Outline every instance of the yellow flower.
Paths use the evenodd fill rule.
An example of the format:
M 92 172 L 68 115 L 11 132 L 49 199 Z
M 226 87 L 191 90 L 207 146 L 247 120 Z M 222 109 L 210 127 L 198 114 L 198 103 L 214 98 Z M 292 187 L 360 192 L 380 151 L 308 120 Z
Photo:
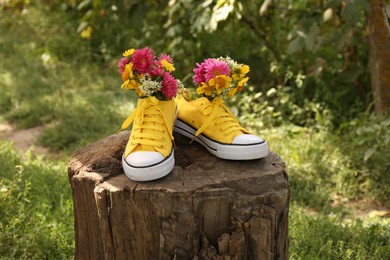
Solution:
M 130 56 L 136 51 L 134 50 L 136 49 L 133 48 L 129 49 L 122 53 L 124 54 L 121 54 L 125 57 Z
M 134 90 L 139 94 L 137 95 L 141 96 L 144 94 L 140 91 L 139 86 L 139 85 L 136 80 L 132 79 L 128 80 L 130 79 L 126 80 L 122 85 L 121 88 L 127 90 Z
M 129 84 L 129 80 L 125 80 L 123 84 L 121 85 L 121 89 L 125 89 L 128 90 L 129 89 L 128 84 Z
M 232 80 L 233 79 L 225 75 L 219 75 L 214 78 L 210 79 L 208 83 L 210 86 L 215 88 L 218 94 L 221 94 L 223 88 L 227 88 L 229 87 Z
M 241 67 L 240 76 L 243 77 L 250 71 L 250 67 L 248 65 L 244 65 Z
M 238 85 L 238 91 L 241 91 L 246 82 L 249 80 L 249 77 L 246 77 L 242 79 L 238 82 L 237 87 Z
M 144 95 L 141 90 L 140 90 L 138 85 L 137 84 L 134 88 L 138 95 L 141 97 Z
M 237 92 L 237 88 L 234 88 L 230 90 L 228 95 L 231 99 Z
M 222 93 L 222 89 L 227 88 L 229 87 L 232 80 L 233 79 L 228 76 L 224 75 L 219 75 L 214 78 L 210 79 L 207 83 L 202 82 L 200 87 L 197 88 L 196 92 L 199 94 L 204 94 L 208 96 L 211 96 L 214 89 L 215 89 L 218 95 Z
M 122 79 L 125 81 L 129 79 L 129 72 L 126 70 L 124 70 L 122 74 Z
M 81 30 L 80 37 L 84 39 L 88 39 L 91 38 L 92 34 L 92 30 L 93 31 L 91 26 L 87 26 L 82 32 Z
M 126 64 L 124 72 L 122 74 L 122 78 L 124 81 L 128 79 L 132 79 L 134 78 L 133 69 L 133 63 L 131 62 L 127 64 Z
M 209 85 L 206 83 L 202 82 L 200 88 L 199 86 L 196 90 L 197 94 L 206 94 L 204 95 L 210 96 L 212 95 L 212 91 L 214 87 Z
M 175 67 L 170 63 L 166 60 L 164 58 L 161 62 L 161 64 L 163 67 L 164 68 L 168 71 L 171 72 L 175 71 Z
M 238 81 L 245 77 L 246 74 L 250 71 L 250 67 L 247 65 L 243 65 L 239 70 L 237 67 L 233 73 L 232 78 L 236 81 Z
M 239 74 L 233 73 L 232 76 L 233 80 L 238 81 L 240 79 Z

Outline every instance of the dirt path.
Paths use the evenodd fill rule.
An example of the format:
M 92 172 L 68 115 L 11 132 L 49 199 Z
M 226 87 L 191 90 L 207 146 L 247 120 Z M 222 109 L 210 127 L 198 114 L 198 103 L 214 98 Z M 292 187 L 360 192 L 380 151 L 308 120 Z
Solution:
M 47 148 L 40 146 L 36 145 L 39 136 L 44 128 L 41 126 L 39 126 L 27 129 L 15 129 L 15 127 L 9 124 L 4 124 L 0 124 L 0 140 L 8 140 L 13 142 L 14 146 L 17 150 L 21 150 L 24 152 L 28 150 L 33 147 L 33 153 L 37 155 L 40 154 L 46 155 L 50 152 Z

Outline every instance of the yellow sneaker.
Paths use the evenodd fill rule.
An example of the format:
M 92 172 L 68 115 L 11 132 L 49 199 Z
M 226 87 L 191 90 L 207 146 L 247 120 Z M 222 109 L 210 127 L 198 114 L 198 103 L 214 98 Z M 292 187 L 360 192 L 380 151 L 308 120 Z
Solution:
M 202 145 L 211 153 L 219 158 L 233 160 L 249 160 L 262 158 L 268 156 L 268 146 L 266 141 L 259 137 L 249 133 L 246 129 L 241 126 L 229 109 L 225 106 L 221 97 L 216 97 L 211 101 L 205 97 L 199 98 L 193 101 L 189 102 L 181 96 L 177 96 L 176 100 L 178 107 L 178 118 L 175 123 L 174 131 L 196 141 Z
M 137 107 L 129 117 L 123 123 L 120 131 L 127 128 L 133 122 L 132 130 L 122 160 L 123 169 L 127 177 L 136 181 L 148 181 L 158 179 L 165 176 L 170 173 L 175 164 L 173 147 L 172 143 L 173 139 L 172 131 L 177 112 L 174 99 L 167 101 L 161 101 L 153 96 L 145 98 L 139 98 Z

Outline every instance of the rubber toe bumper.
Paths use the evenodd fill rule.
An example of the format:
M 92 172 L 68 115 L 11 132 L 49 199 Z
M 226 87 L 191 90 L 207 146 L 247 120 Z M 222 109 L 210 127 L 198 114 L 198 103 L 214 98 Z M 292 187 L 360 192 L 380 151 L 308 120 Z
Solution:
M 134 152 L 127 156 L 127 158 L 122 158 L 122 165 L 126 176 L 132 180 L 137 181 L 149 181 L 158 179 L 163 177 L 167 175 L 171 172 L 174 167 L 175 162 L 174 157 L 174 151 L 172 150 L 171 154 L 165 158 L 158 152 L 146 152 L 142 151 L 138 152 Z

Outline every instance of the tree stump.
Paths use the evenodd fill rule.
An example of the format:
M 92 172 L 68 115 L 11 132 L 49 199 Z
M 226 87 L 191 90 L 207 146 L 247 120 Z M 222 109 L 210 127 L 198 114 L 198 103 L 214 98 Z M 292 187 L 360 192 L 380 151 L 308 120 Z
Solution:
M 175 135 L 176 146 L 175 151 L 176 166 L 169 175 L 159 180 L 141 183 L 133 182 L 124 175 L 121 164 L 121 157 L 129 136 L 128 131 L 117 135 L 110 136 L 76 151 L 71 159 L 68 170 L 70 183 L 73 193 L 76 239 L 75 259 L 288 259 L 288 211 L 290 192 L 284 163 L 278 155 L 271 151 L 268 157 L 259 160 L 247 161 L 231 161 L 219 159 L 208 153 L 206 149 L 194 142 L 190 145 L 185 137 Z

